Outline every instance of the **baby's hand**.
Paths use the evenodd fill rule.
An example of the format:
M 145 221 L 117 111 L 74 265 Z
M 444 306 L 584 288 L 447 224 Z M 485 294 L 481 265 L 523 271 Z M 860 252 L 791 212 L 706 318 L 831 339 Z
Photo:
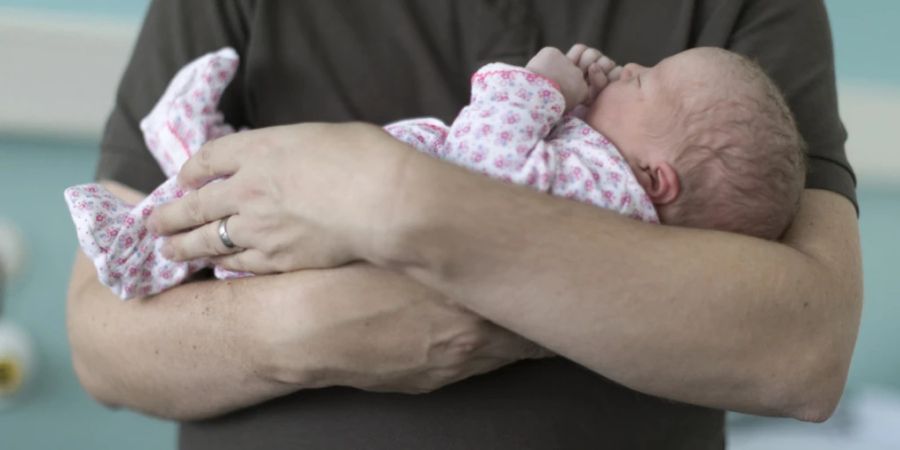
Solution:
M 621 71 L 621 67 L 597 49 L 578 43 L 573 46 L 566 55 L 574 65 L 578 66 L 581 71 L 589 89 L 587 96 L 584 103 L 589 104 L 594 100 L 601 90 L 605 88 L 610 82 L 617 80 Z
M 588 96 L 589 89 L 584 76 L 584 71 L 574 64 L 572 60 L 562 53 L 559 49 L 551 47 L 544 47 L 527 63 L 526 68 L 536 73 L 556 81 L 559 85 L 566 102 L 566 111 L 577 105 L 585 102 Z

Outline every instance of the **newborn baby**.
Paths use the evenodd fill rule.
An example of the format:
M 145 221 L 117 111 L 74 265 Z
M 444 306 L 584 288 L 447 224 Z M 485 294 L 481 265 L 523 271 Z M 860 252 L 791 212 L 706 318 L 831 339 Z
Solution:
M 602 89 L 583 118 L 590 126 L 603 133 L 617 146 L 654 205 L 663 223 L 736 232 L 771 240 L 779 238 L 791 222 L 798 208 L 805 179 L 805 145 L 790 111 L 778 88 L 759 66 L 740 55 L 718 48 L 695 48 L 676 54 L 649 68 L 630 63 L 611 77 L 615 80 Z
M 768 239 L 778 238 L 794 216 L 803 184 L 803 144 L 790 113 L 777 89 L 758 67 L 738 55 L 720 49 L 704 48 L 679 53 L 648 69 L 631 63 L 621 68 L 597 51 L 578 44 L 565 55 L 553 48 L 541 50 L 525 68 L 496 63 L 485 66 L 472 77 L 472 101 L 449 127 L 435 119 L 412 119 L 385 126 L 387 132 L 424 152 L 487 175 L 617 211 L 639 220 L 740 232 Z M 161 239 L 148 233 L 144 222 L 154 206 L 185 194 L 171 178 L 136 207 L 124 204 L 97 185 L 76 186 L 65 191 L 82 247 L 93 260 L 101 281 L 122 298 L 152 295 L 180 283 L 192 273 L 209 265 L 208 261 L 173 262 L 161 257 Z M 219 96 L 236 68 L 237 55 L 228 48 L 198 59 L 178 73 L 157 106 L 142 123 L 146 143 L 170 178 L 204 141 L 232 132 L 215 111 Z M 242 275 L 216 270 L 219 278 Z
M 728 231 L 743 233 L 766 239 L 778 239 L 793 219 L 804 183 L 805 146 L 790 111 L 776 86 L 757 65 L 737 54 L 719 48 L 697 48 L 678 53 L 649 68 L 632 63 L 620 67 L 596 50 L 577 44 L 565 55 L 555 48 L 543 48 L 523 69 L 503 64 L 490 64 L 473 75 L 471 101 L 450 127 L 446 142 L 440 142 L 444 132 L 439 122 L 416 119 L 386 126 L 386 130 L 421 150 L 485 174 L 610 209 L 646 221 Z

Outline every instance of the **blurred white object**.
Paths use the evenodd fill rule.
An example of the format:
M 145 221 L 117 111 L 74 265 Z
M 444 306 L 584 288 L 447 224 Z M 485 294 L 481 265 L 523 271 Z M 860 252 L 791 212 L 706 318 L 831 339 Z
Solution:
M 729 417 L 728 438 L 728 450 L 900 450 L 900 390 L 878 386 L 867 386 L 847 394 L 830 420 L 821 424 L 806 423 L 789 419 L 774 419 L 739 415 Z
M 0 133 L 7 132 L 68 138 L 75 136 L 97 140 L 114 100 L 115 86 L 128 60 L 140 24 L 139 20 L 125 20 L 118 18 L 107 18 L 103 15 L 55 13 L 48 8 L 30 7 L 28 1 L 18 1 L 22 8 L 7 7 L 0 1 L 0 57 L 3 62 L 2 81 L 0 87 Z M 76 4 L 81 2 L 57 2 Z
M 0 279 L 0 285 L 10 285 L 14 279 L 21 275 L 25 264 L 25 249 L 24 240 L 21 233 L 13 223 L 5 219 L 0 218 Z
M 13 323 L 0 319 L 0 410 L 8 407 L 13 404 L 16 399 L 20 397 L 25 390 L 29 382 L 34 377 L 35 361 L 33 347 L 31 339 L 23 329 Z
M 863 437 L 868 443 L 894 449 L 900 448 L 900 391 L 879 387 L 869 387 L 859 392 L 855 397 L 856 414 L 853 418 L 857 436 Z

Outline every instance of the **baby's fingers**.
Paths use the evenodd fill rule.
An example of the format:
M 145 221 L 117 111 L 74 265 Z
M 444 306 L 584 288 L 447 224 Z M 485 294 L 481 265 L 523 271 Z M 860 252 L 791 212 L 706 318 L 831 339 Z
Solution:
M 582 55 L 588 48 L 585 44 L 577 43 L 571 47 L 568 51 L 566 55 L 572 62 L 572 63 L 577 65 Z
M 587 81 L 589 88 L 589 92 L 585 104 L 589 104 L 594 100 L 601 90 L 605 88 L 610 82 L 607 75 L 602 66 L 598 61 L 589 66 L 587 73 Z
M 602 53 L 598 50 L 594 48 L 588 48 L 582 52 L 577 64 L 580 69 L 586 73 L 591 65 L 596 62 L 603 57 Z
M 622 69 L 622 66 L 615 66 L 614 68 L 607 73 L 607 77 L 610 82 L 612 82 L 616 81 L 620 78 Z
M 608 74 L 616 67 L 616 63 L 606 55 L 602 55 L 596 62 L 601 68 L 603 72 Z

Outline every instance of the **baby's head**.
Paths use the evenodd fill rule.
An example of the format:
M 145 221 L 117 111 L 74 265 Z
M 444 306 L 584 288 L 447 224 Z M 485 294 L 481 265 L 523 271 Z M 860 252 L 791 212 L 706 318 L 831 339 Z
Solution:
M 788 108 L 777 87 L 756 64 L 739 55 L 718 48 L 696 48 L 679 53 L 650 68 L 629 64 L 624 67 L 619 79 L 602 90 L 586 116 L 586 120 L 610 139 L 620 150 L 656 207 L 663 223 L 738 232 L 768 239 L 777 239 L 789 225 L 797 209 L 804 182 L 805 145 Z

